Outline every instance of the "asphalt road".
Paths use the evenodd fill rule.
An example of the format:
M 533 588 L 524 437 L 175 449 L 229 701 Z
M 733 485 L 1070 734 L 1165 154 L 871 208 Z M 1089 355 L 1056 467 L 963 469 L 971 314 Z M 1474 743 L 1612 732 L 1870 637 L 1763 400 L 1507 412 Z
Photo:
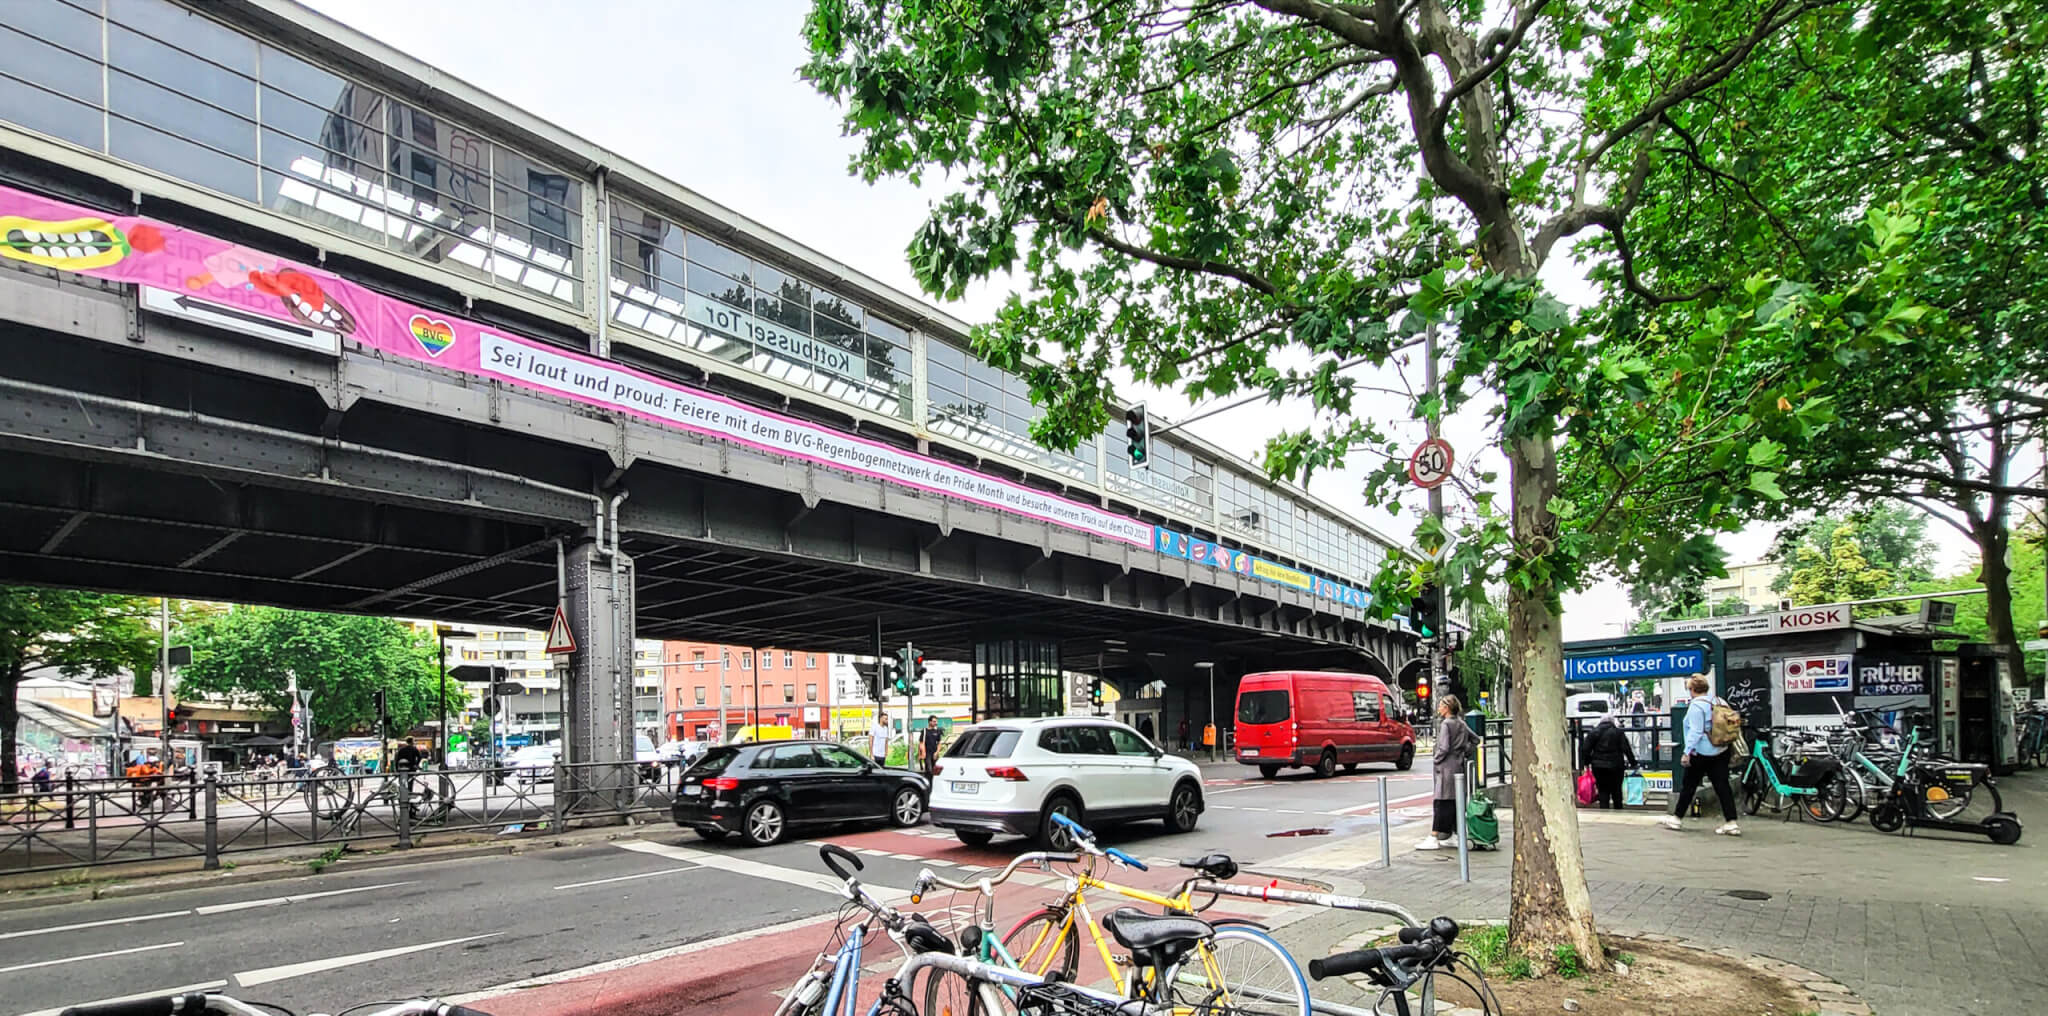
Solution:
M 708 843 L 681 829 L 655 829 L 639 840 L 407 866 L 0 913 L 0 1004 L 7 1013 L 50 1013 L 65 1005 L 181 989 L 216 990 L 297 1010 L 334 1011 L 359 1002 L 426 995 L 446 996 L 758 931 L 836 911 L 835 884 L 818 861 L 816 842 L 838 842 L 862 854 L 870 886 L 901 889 L 927 864 L 944 873 L 1001 864 L 1027 845 L 1006 839 L 976 851 L 939 830 L 920 828 L 817 830 L 768 849 Z M 1223 850 L 1249 866 L 1341 841 L 1377 843 L 1377 775 L 1387 775 L 1395 826 L 1416 826 L 1395 834 L 1410 839 L 1427 823 L 1428 774 L 1361 772 L 1325 781 L 1294 773 L 1269 783 L 1224 769 L 1210 772 L 1207 813 L 1194 833 L 1170 836 L 1156 822 L 1105 832 L 1102 842 L 1154 861 Z

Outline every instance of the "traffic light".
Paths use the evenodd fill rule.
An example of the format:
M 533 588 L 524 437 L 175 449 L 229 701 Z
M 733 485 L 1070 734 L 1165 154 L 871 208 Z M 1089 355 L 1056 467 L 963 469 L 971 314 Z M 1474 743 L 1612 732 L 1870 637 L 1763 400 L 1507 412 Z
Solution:
M 1411 601 L 1409 620 L 1410 627 L 1424 638 L 1433 638 L 1442 630 L 1442 600 L 1441 591 L 1435 582 L 1426 582 Z
M 1133 467 L 1149 467 L 1151 435 L 1147 410 L 1142 403 L 1127 410 L 1126 417 L 1127 450 L 1130 463 Z
M 1092 678 L 1089 683 L 1088 692 L 1091 705 L 1098 706 L 1103 705 L 1103 682 L 1098 678 Z
M 926 672 L 923 655 L 915 650 L 913 646 L 907 645 L 897 651 L 894 667 L 893 687 L 899 692 L 907 696 L 914 696 L 921 680 Z
M 1419 702 L 1426 704 L 1431 695 L 1431 678 L 1425 674 L 1418 678 L 1416 690 L 1416 697 Z

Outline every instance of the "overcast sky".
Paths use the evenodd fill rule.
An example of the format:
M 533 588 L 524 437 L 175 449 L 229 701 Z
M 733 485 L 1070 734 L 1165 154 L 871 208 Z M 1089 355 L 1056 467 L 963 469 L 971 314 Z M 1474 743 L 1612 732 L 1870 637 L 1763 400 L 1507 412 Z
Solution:
M 301 0 L 328 15 L 645 166 L 905 292 L 917 294 L 903 251 L 943 182 L 922 192 L 897 179 L 869 186 L 846 172 L 855 143 L 841 134 L 838 109 L 797 76 L 807 53 L 801 36 L 804 0 L 580 0 Z M 1241 456 L 1254 456 L 1268 436 L 1305 420 L 1306 406 L 1260 403 L 1191 424 L 1188 430 Z M 1399 517 L 1360 508 L 1360 468 L 1315 477 L 1312 492 L 1392 537 L 1407 538 L 1423 498 L 1412 497 Z M 1630 612 L 1620 585 L 1609 583 L 1567 601 L 1566 636 L 1576 639 L 1612 635 Z M 1445 434 L 1460 454 L 1505 474 L 1486 443 L 1481 419 L 1449 420 Z M 968 322 L 984 321 L 1007 294 L 1007 285 L 982 287 L 946 309 Z M 1754 560 L 1768 545 L 1769 531 L 1755 530 L 1722 541 L 1734 561 Z M 1190 412 L 1187 401 L 1173 393 L 1129 391 L 1170 421 Z M 1968 547 L 1937 523 L 1943 570 L 1959 566 Z M 1549 278 L 1551 285 L 1568 301 L 1579 287 L 1570 278 Z M 1383 420 L 1407 420 L 1406 406 L 1388 405 Z M 1419 425 L 1402 432 L 1407 445 L 1422 439 Z M 1390 372 L 1371 382 L 1401 388 Z

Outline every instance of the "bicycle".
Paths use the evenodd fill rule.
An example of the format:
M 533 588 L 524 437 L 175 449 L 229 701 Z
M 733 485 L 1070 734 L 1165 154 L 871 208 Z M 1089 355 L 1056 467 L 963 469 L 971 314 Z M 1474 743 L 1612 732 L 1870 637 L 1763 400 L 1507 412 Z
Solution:
M 1753 815 L 1767 805 L 1774 815 L 1792 808 L 1795 800 L 1800 800 L 1799 813 L 1820 822 L 1831 822 L 1849 812 L 1853 799 L 1859 810 L 1863 795 L 1855 789 L 1854 775 L 1848 773 L 1822 740 L 1817 748 L 1808 732 L 1792 728 L 1765 728 L 1756 740 L 1739 781 L 1744 812 Z M 1790 750 L 1786 754 L 1800 763 L 1793 782 L 1786 781 L 1772 760 L 1771 735 L 1785 739 Z
M 75 1006 L 63 1010 L 60 1016 L 198 1016 L 202 1014 L 220 1014 L 224 1016 L 277 1016 L 279 1012 L 292 1016 L 291 1010 L 270 1003 L 252 1004 L 224 995 L 205 993 L 190 993 Z M 367 1009 L 371 1006 L 385 1006 L 370 1013 L 366 1016 L 491 1016 L 482 1011 L 434 999 L 417 999 L 398 1003 L 379 1002 L 359 1005 L 342 1010 L 338 1016 Z
M 1024 972 L 1061 981 L 1073 981 L 1079 973 L 1080 930 L 1085 927 L 1107 970 L 1116 971 L 1120 965 L 1110 946 L 1110 939 L 1124 940 L 1110 922 L 1121 910 L 1106 914 L 1101 928 L 1087 905 L 1088 890 L 1108 891 L 1137 902 L 1160 907 L 1170 916 L 1188 918 L 1214 902 L 1214 894 L 1200 884 L 1203 878 L 1229 878 L 1237 872 L 1236 864 L 1224 855 L 1213 855 L 1193 863 L 1200 876 L 1183 882 L 1177 894 L 1170 897 L 1110 882 L 1096 875 L 1095 860 L 1148 871 L 1141 861 L 1117 849 L 1099 847 L 1092 832 L 1062 815 L 1054 818 L 1068 829 L 1075 848 L 1092 859 L 1083 869 L 1069 876 L 1060 899 L 1020 920 L 1003 938 L 1002 946 Z M 1202 1011 L 1288 1013 L 1309 1014 L 1311 1004 L 1305 976 L 1286 949 L 1250 921 L 1226 920 L 1213 922 L 1214 934 L 1193 947 L 1199 964 L 1193 970 L 1176 964 L 1174 973 L 1189 985 L 1208 992 Z M 1211 895 L 1210 904 L 1194 906 L 1196 894 Z M 1245 1001 L 1258 1001 L 1264 1008 L 1243 1008 Z
M 925 973 L 928 979 L 958 983 L 950 995 L 968 999 L 967 1014 L 1050 1016 L 1190 1016 L 1196 1014 L 1247 1012 L 1230 1001 L 1206 995 L 1191 1001 L 1176 988 L 1187 981 L 1184 969 L 1189 957 L 1198 956 L 1221 930 L 1194 917 L 1143 914 L 1131 907 L 1112 912 L 1104 920 L 1119 943 L 1131 951 L 1133 971 L 1123 995 L 937 950 L 912 954 L 887 983 L 869 1016 L 957 1016 L 955 1008 L 917 1008 L 903 988 Z
M 1018 970 L 1023 969 L 995 934 L 995 887 L 1006 882 L 1021 868 L 1034 864 L 1050 874 L 1054 863 L 1079 863 L 1080 855 L 1072 853 L 1030 852 L 1016 857 L 996 875 L 965 882 L 946 879 L 927 868 L 920 871 L 911 891 L 910 902 L 917 905 L 936 887 L 977 894 L 978 898 L 972 907 L 974 921 L 958 934 L 961 954 L 978 962 L 995 964 Z M 923 1012 L 935 1016 L 950 1016 L 938 995 L 945 979 L 934 977 L 928 981 Z M 1018 997 L 1017 989 L 1010 986 L 997 986 L 1012 1002 Z
M 824 865 L 841 881 L 848 908 L 865 914 L 849 928 L 845 912 L 833 933 L 840 945 L 821 952 L 807 970 L 784 996 L 774 1016 L 854 1016 L 866 941 L 876 922 L 900 946 L 907 960 L 925 953 L 953 953 L 953 944 L 919 915 L 905 915 L 873 895 L 855 876 L 865 865 L 854 853 L 828 843 L 819 848 Z M 927 1013 L 967 1012 L 972 1007 L 965 996 L 942 995 L 928 989 Z M 879 999 L 869 1011 L 871 1016 L 882 1009 Z M 970 982 L 962 982 L 955 990 L 970 988 Z

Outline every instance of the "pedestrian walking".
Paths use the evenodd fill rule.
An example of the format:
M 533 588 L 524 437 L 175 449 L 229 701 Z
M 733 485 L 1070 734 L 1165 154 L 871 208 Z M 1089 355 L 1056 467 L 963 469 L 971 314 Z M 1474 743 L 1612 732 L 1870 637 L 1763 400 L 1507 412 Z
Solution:
M 1716 834 L 1741 836 L 1737 821 L 1736 800 L 1731 788 L 1729 770 L 1731 753 L 1725 745 L 1714 743 L 1717 727 L 1726 728 L 1728 721 L 1724 718 L 1718 724 L 1715 714 L 1719 709 L 1733 710 L 1723 701 L 1709 695 L 1710 684 L 1704 675 L 1692 677 L 1688 685 L 1691 695 L 1684 722 L 1683 779 L 1673 812 L 1659 820 L 1663 826 L 1674 831 L 1683 830 L 1682 817 L 1690 807 L 1701 782 L 1711 781 L 1721 805 L 1724 823 L 1715 829 Z M 1738 713 L 1733 738 L 1741 737 Z
M 1192 730 L 1188 717 L 1184 716 L 1178 722 L 1178 739 L 1184 751 L 1192 753 L 1193 749 Z
M 928 717 L 927 726 L 922 733 L 921 749 L 926 774 L 931 777 L 936 773 L 939 749 L 942 738 L 942 733 L 937 726 L 935 717 Z
M 1433 850 L 1456 847 L 1457 811 L 1456 781 L 1473 757 L 1477 746 L 1477 738 L 1460 718 L 1461 705 L 1456 696 L 1447 694 L 1438 699 L 1437 715 L 1439 720 L 1433 751 L 1433 818 L 1431 835 L 1418 844 L 1418 850 Z
M 33 775 L 31 782 L 34 793 L 39 796 L 45 796 L 52 793 L 53 777 L 48 763 L 45 759 Z
M 1625 771 L 1638 765 L 1637 757 L 1628 735 L 1622 731 L 1612 715 L 1603 716 L 1595 727 L 1584 735 L 1581 745 L 1581 757 L 1592 772 L 1595 783 L 1596 807 L 1618 810 L 1623 807 L 1623 782 Z

